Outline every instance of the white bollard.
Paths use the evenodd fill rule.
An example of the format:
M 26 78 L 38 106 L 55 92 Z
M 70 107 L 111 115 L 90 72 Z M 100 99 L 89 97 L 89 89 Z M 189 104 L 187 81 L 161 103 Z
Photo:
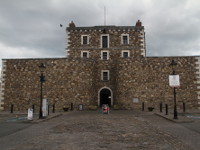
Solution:
M 28 110 L 28 115 L 27 119 L 29 120 L 33 120 L 33 110 L 34 109 L 30 108 Z

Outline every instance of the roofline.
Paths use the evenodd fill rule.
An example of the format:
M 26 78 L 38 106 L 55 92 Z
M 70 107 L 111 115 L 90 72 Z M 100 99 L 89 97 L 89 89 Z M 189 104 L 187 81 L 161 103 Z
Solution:
M 63 59 L 70 60 L 73 58 L 63 57 L 54 57 L 52 58 L 2 58 L 2 62 L 4 60 L 50 60 Z M 147 56 L 142 58 L 177 58 L 192 57 L 200 57 L 200 55 L 195 55 L 197 56 L 192 55 L 194 56 Z M 79 59 L 78 57 L 77 59 Z
M 190 56 L 144 56 L 147 58 L 178 58 L 191 57 L 200 57 L 200 55 L 192 55 Z
M 54 57 L 50 58 L 52 57 L 48 58 L 49 57 L 45 58 L 2 58 L 2 62 L 4 60 L 47 60 L 50 59 L 48 60 L 62 59 L 69 59 L 66 57 Z
M 67 31 L 76 30 L 96 30 L 111 29 L 129 29 L 138 30 L 136 29 L 140 30 L 144 29 L 144 26 L 139 26 L 141 27 L 135 26 L 118 26 L 110 25 L 108 26 L 97 26 L 83 27 L 67 27 L 66 29 Z

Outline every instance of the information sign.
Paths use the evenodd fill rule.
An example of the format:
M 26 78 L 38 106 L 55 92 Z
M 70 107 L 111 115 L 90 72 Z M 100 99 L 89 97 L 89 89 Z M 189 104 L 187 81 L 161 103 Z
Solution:
M 169 75 L 169 86 L 172 87 L 179 87 L 180 86 L 180 82 L 179 75 Z

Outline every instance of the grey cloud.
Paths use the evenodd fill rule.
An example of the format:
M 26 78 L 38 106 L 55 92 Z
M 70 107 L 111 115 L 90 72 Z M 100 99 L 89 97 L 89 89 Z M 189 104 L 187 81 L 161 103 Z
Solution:
M 157 55 L 164 56 L 162 55 L 168 56 L 173 55 L 177 56 L 188 55 L 193 55 L 198 54 L 199 56 L 200 52 L 199 47 L 196 46 L 198 41 L 200 40 L 200 27 L 197 25 L 200 23 L 200 19 L 198 18 L 200 13 L 196 6 L 200 4 L 199 2 L 193 4 L 195 8 L 196 9 L 192 9 L 192 1 L 188 1 L 184 0 L 181 4 L 180 1 L 172 2 L 171 1 L 168 3 L 165 1 L 166 6 L 162 5 L 156 10 L 150 13 L 149 15 L 155 16 L 154 17 L 150 22 L 150 18 L 146 16 L 147 25 L 148 29 L 146 32 L 148 32 L 147 42 L 147 46 L 149 44 L 148 48 L 150 52 L 150 55 Z M 172 5 L 174 7 L 168 7 Z M 187 6 L 190 5 L 190 7 Z
M 150 55 L 156 55 L 160 56 L 165 55 L 179 55 L 200 54 L 200 47 L 197 43 L 200 38 L 199 34 L 200 32 L 199 22 L 200 24 L 199 13 L 200 2 L 193 0 L 162 0 L 164 1 L 156 0 L 143 0 L 139 1 L 133 0 L 84 0 L 24 0 L 7 0 L 5 1 L 1 1 L 0 8 L 0 42 L 8 46 L 16 48 L 25 47 L 28 49 L 33 49 L 38 53 L 38 57 L 47 57 L 65 56 L 66 33 L 65 28 L 72 19 L 75 22 L 77 26 L 88 26 L 103 25 L 104 19 L 103 9 L 106 5 L 106 21 L 108 25 L 135 25 L 136 19 L 141 19 L 146 30 L 146 41 L 148 53 Z M 61 29 L 59 26 L 60 23 L 64 25 Z

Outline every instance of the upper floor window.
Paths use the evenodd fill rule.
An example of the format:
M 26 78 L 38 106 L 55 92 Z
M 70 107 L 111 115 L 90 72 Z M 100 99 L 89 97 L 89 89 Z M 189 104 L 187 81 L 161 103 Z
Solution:
M 81 57 L 84 58 L 89 58 L 89 52 L 87 51 L 81 51 Z
M 102 70 L 101 75 L 101 80 L 106 81 L 108 81 L 110 77 L 109 76 L 109 70 Z
M 87 35 L 82 35 L 81 38 L 81 44 L 84 45 L 90 44 L 89 43 L 89 36 Z
M 124 58 L 126 58 L 130 57 L 130 51 L 128 50 L 124 50 L 123 49 L 122 54 L 121 56 Z
M 129 35 L 127 34 L 122 34 L 121 37 L 121 44 L 125 45 L 129 44 Z
M 101 51 L 101 59 L 104 60 L 108 60 L 109 58 L 109 51 Z
M 109 48 L 109 35 L 107 34 L 103 34 L 105 35 L 101 35 L 101 48 Z

